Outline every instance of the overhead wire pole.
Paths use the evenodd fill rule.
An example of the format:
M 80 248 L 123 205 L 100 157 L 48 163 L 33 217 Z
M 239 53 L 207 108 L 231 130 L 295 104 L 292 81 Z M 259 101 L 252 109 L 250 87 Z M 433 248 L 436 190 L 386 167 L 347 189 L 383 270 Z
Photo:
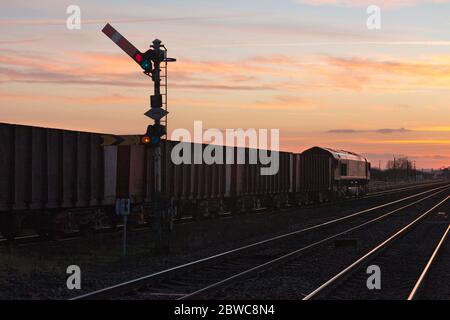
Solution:
M 394 155 L 394 162 L 393 166 L 394 174 L 394 181 L 396 184 L 397 180 L 397 176 L 396 163 L 396 159 Z
M 414 180 L 417 181 L 417 171 L 416 164 L 416 160 L 414 160 Z

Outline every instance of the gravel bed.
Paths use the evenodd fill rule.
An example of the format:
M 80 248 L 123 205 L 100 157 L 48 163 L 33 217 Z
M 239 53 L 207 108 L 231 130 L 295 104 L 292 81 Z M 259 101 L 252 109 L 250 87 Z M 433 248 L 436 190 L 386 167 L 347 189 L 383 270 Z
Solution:
M 250 278 L 242 283 L 236 284 L 208 297 L 216 299 L 300 299 L 330 278 L 376 245 L 432 206 L 445 197 L 441 195 L 418 205 L 413 210 L 409 209 L 397 213 L 385 220 L 378 222 L 376 226 L 365 227 L 341 238 L 347 240 L 353 240 L 356 245 L 341 245 L 333 241 L 314 250 L 306 253 L 299 258 L 285 265 Z M 403 275 L 407 272 L 418 276 L 424 265 L 422 260 L 427 260 L 427 254 L 431 254 L 430 248 L 434 246 L 438 236 L 446 226 L 445 222 L 441 223 L 436 222 L 437 218 L 433 215 L 428 223 L 424 223 L 418 232 L 414 232 L 401 243 L 402 247 L 396 251 L 398 256 L 391 256 L 373 264 L 379 263 L 382 271 L 382 290 L 368 290 L 366 286 L 367 275 L 365 271 L 356 276 L 359 285 L 359 291 L 355 290 L 355 285 L 351 286 L 352 290 L 330 297 L 334 299 L 357 299 L 404 298 L 405 287 L 409 287 L 410 283 L 398 284 L 404 279 Z M 438 278 L 441 282 L 434 282 L 435 292 L 448 292 L 450 284 L 448 280 L 442 281 L 442 277 L 449 273 L 447 268 L 447 272 L 443 271 Z M 439 211 L 450 212 L 450 206 L 447 202 Z M 443 263 L 440 268 L 445 267 L 449 263 Z M 445 297 L 439 294 L 440 298 Z
M 171 236 L 170 245 L 170 252 L 155 252 L 151 230 L 130 231 L 127 257 L 121 257 L 121 234 L 104 235 L 67 241 L 25 245 L 9 248 L 5 246 L 0 248 L 0 299 L 64 299 L 82 294 L 153 272 L 174 266 L 275 235 L 309 226 L 379 204 L 406 196 L 421 191 L 416 190 L 392 194 L 378 198 L 364 199 L 312 207 L 286 209 L 276 213 L 251 214 L 178 225 Z M 82 290 L 68 290 L 66 286 L 66 268 L 70 265 L 79 265 L 82 273 Z

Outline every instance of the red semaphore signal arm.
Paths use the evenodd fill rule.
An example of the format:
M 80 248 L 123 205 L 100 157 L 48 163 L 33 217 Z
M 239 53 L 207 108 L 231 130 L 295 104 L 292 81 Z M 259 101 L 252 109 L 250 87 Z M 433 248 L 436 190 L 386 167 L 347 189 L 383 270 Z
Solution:
M 106 35 L 114 42 L 138 64 L 141 65 L 142 59 L 142 53 L 124 37 L 115 29 L 108 23 L 102 30 L 102 32 Z

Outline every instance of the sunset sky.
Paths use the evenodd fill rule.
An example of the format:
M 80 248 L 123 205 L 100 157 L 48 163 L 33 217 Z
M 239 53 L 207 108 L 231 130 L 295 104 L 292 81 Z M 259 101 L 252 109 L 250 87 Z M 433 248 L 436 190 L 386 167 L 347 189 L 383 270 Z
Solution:
M 450 0 L 339 1 L 331 0 L 194 0 L 157 1 L 71 0 L 11 1 L 1 0 L 0 8 L 0 122 L 16 123 L 88 131 L 127 134 L 143 133 L 150 120 L 142 114 L 148 109 L 152 85 L 150 79 L 142 74 L 138 66 L 100 31 L 108 21 L 142 51 L 147 50 L 153 38 L 161 38 L 177 62 L 169 65 L 169 130 L 193 127 L 194 120 L 203 120 L 203 128 L 280 128 L 281 150 L 299 152 L 314 145 L 351 150 L 368 156 L 375 166 L 395 156 L 406 155 L 417 161 L 417 167 L 436 168 L 450 164 Z M 66 29 L 67 5 L 76 4 L 81 8 L 81 30 Z M 381 6 L 381 30 L 368 30 L 366 7 L 372 4 Z

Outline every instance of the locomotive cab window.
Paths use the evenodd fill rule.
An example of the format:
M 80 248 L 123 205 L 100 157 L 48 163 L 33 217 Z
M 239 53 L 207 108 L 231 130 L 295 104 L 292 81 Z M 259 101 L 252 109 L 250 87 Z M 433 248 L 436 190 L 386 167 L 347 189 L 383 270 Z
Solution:
M 343 176 L 347 176 L 347 164 L 343 163 L 341 163 L 340 168 L 340 175 Z

